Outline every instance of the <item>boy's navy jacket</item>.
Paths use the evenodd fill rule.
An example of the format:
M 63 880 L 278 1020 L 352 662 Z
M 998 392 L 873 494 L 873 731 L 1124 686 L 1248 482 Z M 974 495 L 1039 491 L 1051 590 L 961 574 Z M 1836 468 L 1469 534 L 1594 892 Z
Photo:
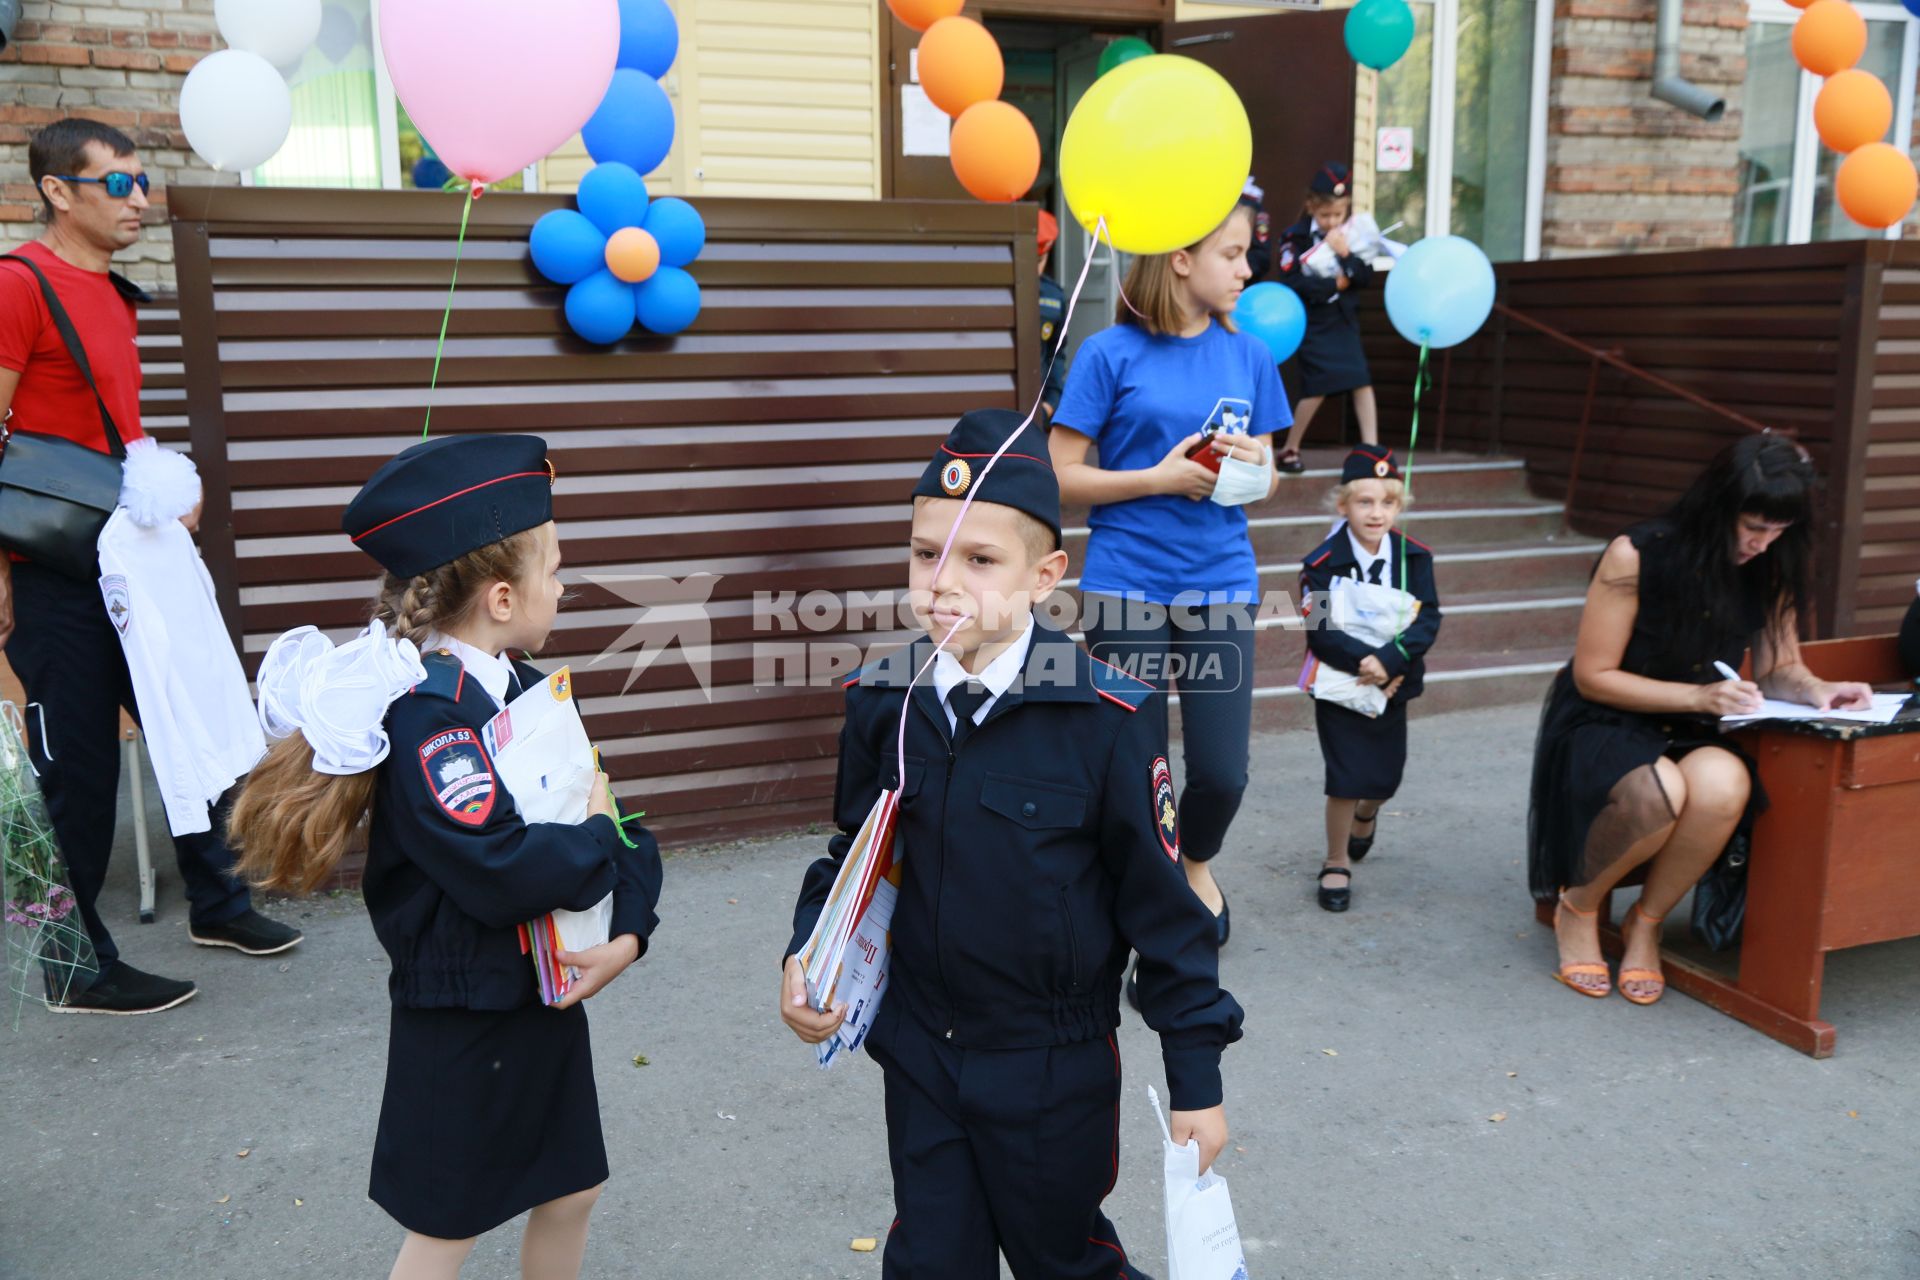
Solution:
M 1200 1110 L 1222 1102 L 1219 1054 L 1240 1035 L 1242 1009 L 1219 985 L 1215 924 L 1179 865 L 1177 818 L 1160 717 L 1139 710 L 1158 694 L 1150 686 L 1092 658 L 1063 632 L 1037 617 L 1024 672 L 955 751 L 938 693 L 927 679 L 914 686 L 905 737 L 906 774 L 893 849 L 905 866 L 891 928 L 893 962 L 888 993 L 935 1035 L 966 1049 L 1015 1049 L 1076 1043 L 1108 1036 L 1118 1026 L 1120 988 L 1129 950 L 1139 953 L 1138 983 L 1147 1021 L 1160 1035 L 1173 1108 Z M 897 734 L 907 687 L 931 651 L 924 639 L 848 681 L 835 801 L 837 835 L 805 875 L 787 956 L 804 947 L 844 857 L 882 789 L 897 782 Z
M 1336 277 L 1309 274 L 1302 268 L 1301 259 L 1316 245 L 1316 225 L 1310 217 L 1303 217 L 1282 234 L 1276 257 L 1275 279 L 1297 293 L 1311 316 L 1316 308 L 1330 303 L 1336 305 L 1348 321 L 1357 319 L 1357 300 L 1354 292 L 1370 285 L 1375 275 L 1374 268 L 1366 259 L 1351 255 L 1341 259 L 1341 267 L 1349 282 L 1348 290 L 1339 290 Z M 1318 253 L 1331 254 L 1331 249 L 1321 248 Z
M 1405 701 L 1419 695 L 1423 690 L 1424 656 L 1437 636 L 1442 617 L 1435 584 L 1431 549 L 1395 530 L 1390 530 L 1392 585 L 1399 588 L 1402 562 L 1406 565 L 1406 590 L 1421 602 L 1421 608 L 1396 645 L 1391 642 L 1375 649 L 1334 628 L 1322 602 L 1336 577 L 1361 578 L 1345 522 L 1304 560 L 1300 582 L 1300 604 L 1307 621 L 1307 644 L 1312 653 L 1327 665 L 1354 675 L 1369 654 L 1379 659 L 1391 678 L 1406 676 L 1394 700 Z
M 613 892 L 612 937 L 634 933 L 645 954 L 662 885 L 662 868 L 655 838 L 634 824 L 625 828 L 636 849 L 625 848 L 611 818 L 595 815 L 582 824 L 525 823 L 495 771 L 483 731 L 499 708 L 454 655 L 437 651 L 421 655 L 427 677 L 390 706 L 386 721 L 391 751 L 378 770 L 363 888 L 374 931 L 392 960 L 390 992 L 396 1006 L 511 1010 L 538 1001 L 532 962 L 521 952 L 517 927 L 557 908 L 586 909 Z M 530 665 L 515 661 L 512 695 L 548 678 Z

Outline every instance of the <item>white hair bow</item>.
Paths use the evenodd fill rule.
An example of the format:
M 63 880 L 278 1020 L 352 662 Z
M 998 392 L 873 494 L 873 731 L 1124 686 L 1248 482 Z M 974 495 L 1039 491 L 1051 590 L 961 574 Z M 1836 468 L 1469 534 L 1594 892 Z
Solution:
M 267 737 L 278 741 L 300 731 L 312 749 L 317 772 L 344 776 L 367 772 L 386 758 L 390 744 L 383 724 L 389 705 L 426 677 L 417 648 L 411 640 L 390 638 L 377 620 L 355 639 L 338 647 L 311 625 L 286 632 L 271 645 L 256 675 L 259 695 L 258 712 Z

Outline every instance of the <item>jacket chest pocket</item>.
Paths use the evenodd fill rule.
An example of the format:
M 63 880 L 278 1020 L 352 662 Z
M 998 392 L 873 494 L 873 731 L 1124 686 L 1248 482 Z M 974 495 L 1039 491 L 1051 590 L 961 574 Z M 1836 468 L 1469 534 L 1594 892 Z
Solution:
M 910 755 L 905 758 L 906 770 L 904 787 L 900 786 L 900 776 L 898 768 L 898 755 L 889 752 L 882 763 L 882 791 L 899 788 L 903 801 L 914 798 L 922 789 L 926 768 L 925 758 Z
M 1081 827 L 1085 819 L 1088 796 L 1086 789 L 1024 777 L 990 773 L 986 776 L 981 793 L 981 806 L 1024 828 L 1035 831 Z

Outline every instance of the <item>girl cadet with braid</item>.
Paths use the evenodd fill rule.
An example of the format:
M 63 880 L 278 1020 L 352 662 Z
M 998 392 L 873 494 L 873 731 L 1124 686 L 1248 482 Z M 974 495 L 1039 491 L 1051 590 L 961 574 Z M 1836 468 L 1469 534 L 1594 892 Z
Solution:
M 369 1194 L 407 1230 L 392 1280 L 451 1280 L 481 1234 L 530 1209 L 521 1249 L 525 1276 L 575 1277 L 585 1250 L 589 1213 L 608 1175 L 583 1002 L 644 953 L 663 878 L 654 838 L 634 826 L 623 841 L 606 776 L 598 775 L 588 818 L 579 824 L 524 822 L 494 768 L 488 724 L 514 695 L 548 678 L 506 652 L 539 650 L 550 632 L 562 590 L 545 442 L 532 436 L 445 437 L 409 448 L 378 470 L 345 511 L 343 529 L 386 570 L 375 620 L 361 637 L 337 649 L 311 626 L 284 634 L 267 653 L 259 673 L 261 718 L 276 742 L 243 791 L 231 819 L 243 874 L 262 886 L 310 892 L 333 870 L 362 817 L 370 815 L 364 894 L 374 930 L 392 960 L 389 1056 Z M 581 976 L 554 1008 L 543 1006 L 517 927 L 556 909 L 586 909 L 613 894 L 610 942 L 558 958 Z

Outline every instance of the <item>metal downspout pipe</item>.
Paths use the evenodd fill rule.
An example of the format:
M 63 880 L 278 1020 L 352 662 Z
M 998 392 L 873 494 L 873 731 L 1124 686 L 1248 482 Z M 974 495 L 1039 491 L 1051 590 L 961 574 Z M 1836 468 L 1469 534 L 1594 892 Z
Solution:
M 1657 8 L 1652 96 L 1710 122 L 1718 121 L 1725 112 L 1726 100 L 1709 90 L 1686 79 L 1680 74 L 1680 48 L 1682 0 L 1658 0 Z

